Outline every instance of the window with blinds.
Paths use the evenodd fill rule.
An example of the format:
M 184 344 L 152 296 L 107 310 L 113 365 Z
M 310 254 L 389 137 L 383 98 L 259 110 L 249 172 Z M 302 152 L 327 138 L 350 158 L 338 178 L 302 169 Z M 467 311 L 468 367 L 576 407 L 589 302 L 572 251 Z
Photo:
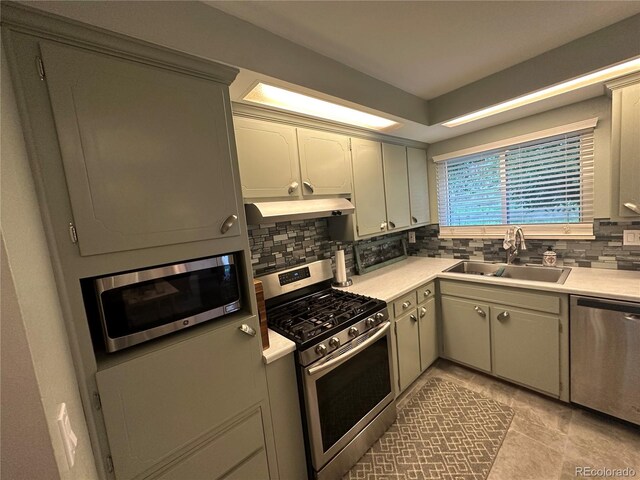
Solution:
M 531 225 L 530 232 L 542 237 L 547 232 L 556 232 L 558 237 L 567 234 L 592 235 L 593 208 L 594 130 L 589 128 L 478 152 L 437 162 L 437 187 L 440 228 L 444 236 L 463 236 L 466 230 L 477 233 L 496 232 L 504 233 L 504 229 L 480 229 L 476 227 L 518 225 Z M 555 228 L 544 228 L 551 224 L 556 224 Z M 584 224 L 582 229 L 574 224 Z

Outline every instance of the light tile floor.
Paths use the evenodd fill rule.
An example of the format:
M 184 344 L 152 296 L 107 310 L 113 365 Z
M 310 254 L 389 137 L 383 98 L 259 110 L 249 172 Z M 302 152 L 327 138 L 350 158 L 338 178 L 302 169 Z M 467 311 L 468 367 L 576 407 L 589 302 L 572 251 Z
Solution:
M 436 376 L 456 383 L 512 407 L 516 413 L 487 480 L 565 480 L 584 477 L 576 476 L 576 467 L 619 469 L 630 468 L 635 470 L 635 478 L 640 479 L 640 428 L 605 415 L 597 413 L 559 401 L 441 359 L 423 374 L 398 398 L 398 408 L 404 406 L 411 396 L 421 388 L 430 377 Z M 623 478 L 623 477 L 599 477 L 598 478 Z

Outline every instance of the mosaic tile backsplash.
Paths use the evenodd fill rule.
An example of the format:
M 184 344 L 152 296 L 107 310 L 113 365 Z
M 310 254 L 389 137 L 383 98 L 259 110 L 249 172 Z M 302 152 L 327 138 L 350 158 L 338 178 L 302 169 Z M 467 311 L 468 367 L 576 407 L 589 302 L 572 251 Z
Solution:
M 332 263 L 336 249 L 344 249 L 348 275 L 356 274 L 353 247 L 356 242 L 345 242 L 333 241 L 329 238 L 327 219 L 318 219 L 249 226 L 249 237 L 254 275 L 259 275 L 330 257 Z M 550 246 L 557 252 L 559 265 L 632 270 L 640 270 L 640 246 L 622 246 L 623 230 L 640 230 L 640 221 L 623 221 L 615 222 L 605 219 L 596 219 L 594 223 L 595 240 L 527 240 L 528 250 L 520 256 L 520 263 L 542 263 L 542 253 Z M 505 253 L 502 247 L 502 239 L 438 239 L 438 224 L 415 229 L 417 240 L 416 244 L 408 244 L 409 255 L 487 261 L 505 261 Z M 374 241 L 384 238 L 392 242 L 401 235 L 406 237 L 407 231 L 397 234 L 374 238 L 356 243 L 365 246 L 364 253 L 368 265 L 376 263 L 376 252 L 385 250 Z M 372 243 L 371 250 L 365 247 Z
M 542 255 L 549 245 L 557 253 L 558 265 L 630 270 L 640 270 L 640 246 L 622 246 L 623 230 L 640 230 L 640 221 L 624 221 L 614 222 L 607 219 L 595 219 L 594 224 L 595 240 L 542 240 L 530 239 L 526 241 L 528 249 L 519 256 L 521 263 L 542 263 Z M 438 239 L 438 224 L 416 230 L 417 243 L 409 245 L 409 254 L 432 257 L 504 262 L 506 258 L 501 239 Z

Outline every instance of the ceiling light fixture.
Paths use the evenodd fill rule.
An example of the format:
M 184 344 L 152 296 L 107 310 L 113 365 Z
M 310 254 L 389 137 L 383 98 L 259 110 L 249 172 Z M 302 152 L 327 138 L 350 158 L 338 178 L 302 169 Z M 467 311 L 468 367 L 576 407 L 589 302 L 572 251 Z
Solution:
M 640 58 L 639 58 L 616 65 L 531 93 L 466 115 L 461 116 L 441 124 L 447 127 L 454 127 L 487 117 L 558 95 L 581 88 L 589 86 L 640 70 Z
M 326 101 L 260 82 L 244 96 L 242 100 L 293 112 L 375 130 L 386 130 L 400 125 L 398 122 Z

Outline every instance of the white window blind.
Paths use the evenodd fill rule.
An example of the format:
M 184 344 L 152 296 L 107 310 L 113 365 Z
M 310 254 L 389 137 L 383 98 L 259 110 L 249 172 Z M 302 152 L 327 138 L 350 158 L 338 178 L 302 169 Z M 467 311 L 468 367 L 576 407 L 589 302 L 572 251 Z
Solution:
M 437 187 L 440 228 L 442 236 L 462 236 L 466 233 L 504 233 L 504 228 L 485 228 L 490 226 L 531 225 L 529 231 L 536 236 L 544 237 L 545 232 L 551 232 L 551 236 L 580 235 L 592 235 L 593 207 L 593 163 L 594 141 L 593 128 L 589 128 L 476 153 L 439 162 L 437 166 Z M 577 224 L 584 224 L 581 229 Z

